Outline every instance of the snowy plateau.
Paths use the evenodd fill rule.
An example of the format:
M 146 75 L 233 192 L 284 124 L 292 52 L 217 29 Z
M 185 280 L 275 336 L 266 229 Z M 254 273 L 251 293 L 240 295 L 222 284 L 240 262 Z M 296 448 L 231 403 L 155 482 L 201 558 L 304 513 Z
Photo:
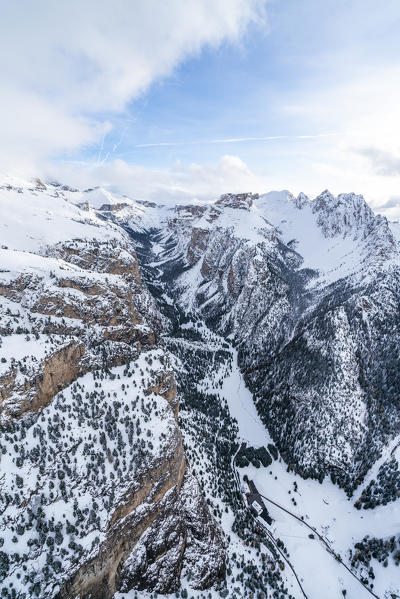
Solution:
M 82 599 L 148 599 L 157 597 L 263 599 L 397 599 L 400 592 L 400 225 L 372 212 L 362 195 L 323 193 L 314 199 L 285 192 L 226 194 L 210 204 L 161 205 L 132 199 L 98 187 L 81 191 L 59 184 L 3 178 L 0 184 L 0 596 L 5 598 Z

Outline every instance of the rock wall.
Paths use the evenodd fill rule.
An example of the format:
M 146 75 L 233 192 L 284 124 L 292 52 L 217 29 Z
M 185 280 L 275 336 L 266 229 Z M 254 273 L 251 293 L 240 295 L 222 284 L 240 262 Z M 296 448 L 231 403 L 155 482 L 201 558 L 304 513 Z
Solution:
M 29 411 L 36 411 L 48 405 L 56 394 L 86 372 L 87 368 L 82 362 L 86 347 L 81 343 L 73 341 L 56 351 L 41 363 L 32 378 L 26 380 L 21 384 L 17 378 L 17 372 L 15 368 L 13 372 L 0 378 L 0 392 L 1 396 L 0 407 L 0 414 L 6 414 L 18 417 Z
M 223 579 L 225 571 L 224 540 L 187 465 L 181 434 L 177 424 L 179 402 L 174 374 L 166 356 L 159 348 L 163 319 L 142 280 L 136 255 L 130 244 L 77 239 L 44 248 L 39 256 L 32 258 L 34 268 L 0 274 L 0 330 L 12 337 L 11 354 L 0 378 L 0 418 L 5 432 L 0 444 L 11 465 L 0 482 L 0 524 L 7 536 L 0 557 L 0 581 L 35 597 L 111 599 L 117 590 L 142 589 L 171 592 L 179 588 L 181 575 L 188 567 L 194 571 L 192 586 L 205 589 Z M 17 525 L 19 544 L 31 548 L 21 555 L 13 552 L 11 520 Z M 25 574 L 17 579 L 13 573 L 24 570 Z

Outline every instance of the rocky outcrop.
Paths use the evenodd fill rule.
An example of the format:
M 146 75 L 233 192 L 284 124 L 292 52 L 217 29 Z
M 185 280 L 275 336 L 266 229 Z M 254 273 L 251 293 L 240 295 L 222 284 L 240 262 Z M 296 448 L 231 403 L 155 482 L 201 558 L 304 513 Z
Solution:
M 125 208 L 129 206 L 129 204 L 125 203 L 118 203 L 114 204 L 104 204 L 98 209 L 101 211 L 112 212 L 116 212 Z
M 22 383 L 17 376 L 17 370 L 15 366 L 12 372 L 2 376 L 0 380 L 0 392 L 1 396 L 0 407 L 0 413 L 2 417 L 7 416 L 19 417 L 28 411 L 37 411 L 48 405 L 55 395 L 87 371 L 87 367 L 83 362 L 83 357 L 85 353 L 85 346 L 81 343 L 73 341 L 55 352 L 44 360 L 30 377 Z
M 175 589 L 180 580 L 171 572 L 165 573 L 164 580 L 152 581 L 151 585 L 145 583 L 143 579 L 153 563 L 157 562 L 160 556 L 152 544 L 149 548 L 152 553 L 142 569 L 141 576 L 124 564 L 143 535 L 153 527 L 161 528 L 172 516 L 172 510 L 176 510 L 179 503 L 179 494 L 186 466 L 181 437 L 177 429 L 171 438 L 168 455 L 164 456 L 157 466 L 145 472 L 124 495 L 111 515 L 107 528 L 106 539 L 100 546 L 95 557 L 84 564 L 59 593 L 59 597 L 66 598 L 91 596 L 95 599 L 109 599 L 123 585 L 125 589 L 134 588 L 155 588 L 160 591 Z M 170 530 L 166 536 L 157 535 L 157 543 L 161 546 L 160 553 L 171 550 L 171 545 L 168 541 Z M 175 524 L 185 529 L 185 523 L 181 521 L 181 514 L 175 513 L 173 519 Z M 181 561 L 170 565 L 174 568 L 180 568 L 183 557 L 182 551 Z
M 123 248 L 116 248 L 115 244 L 78 241 L 46 250 L 47 258 L 43 258 L 43 267 L 40 274 L 25 273 L 3 283 L 0 277 L 0 295 L 18 304 L 31 322 L 30 333 L 37 334 L 44 332 L 48 335 L 74 336 L 91 348 L 92 353 L 100 353 L 96 366 L 107 362 L 111 365 L 123 362 L 144 347 L 154 347 L 161 328 L 161 316 L 141 279 L 134 249 L 129 252 Z M 107 356 L 103 353 L 104 343 L 108 343 Z M 112 352 L 112 343 L 118 351 Z M 53 257 L 63 261 L 56 262 Z
M 175 377 L 173 371 L 166 372 L 162 371 L 156 374 L 155 383 L 147 389 L 146 393 L 155 393 L 167 400 L 173 411 L 175 416 L 176 421 L 178 419 L 179 407 L 179 399 L 177 393 L 177 389 Z
M 125 592 L 131 589 L 150 589 L 162 593 L 172 592 L 178 587 L 182 570 L 191 571 L 193 588 L 204 589 L 223 579 L 225 568 L 222 534 L 212 519 L 195 479 L 187 472 L 182 444 L 179 435 L 179 442 L 171 456 L 137 482 L 137 491 L 131 491 L 123 498 L 122 505 L 114 512 L 109 525 L 105 542 L 101 545 L 95 558 L 84 564 L 69 582 L 65 584 L 58 597 L 65 598 L 90 596 L 94 599 L 109 599 L 118 589 Z M 207 560 L 199 564 L 199 558 L 204 555 L 204 543 L 207 543 Z
M 1 483 L 0 524 L 6 531 L 6 548 L 8 548 L 7 523 L 11 514 L 22 542 L 31 547 L 31 553 L 11 555 L 8 561 L 10 568 L 23 568 L 31 574 L 20 580 L 19 587 L 42 597 L 111 599 L 117 590 L 142 589 L 171 592 L 179 588 L 181 573 L 187 570 L 192 572 L 191 584 L 195 588 L 205 588 L 221 580 L 225 569 L 224 541 L 218 526 L 212 518 L 196 481 L 188 470 L 181 435 L 172 411 L 176 403 L 176 384 L 172 372 L 162 374 L 163 354 L 159 351 L 152 351 L 131 364 L 121 388 L 122 367 L 113 372 L 84 376 L 55 396 L 51 402 L 35 407 L 41 410 L 28 419 L 12 420 L 12 436 L 5 435 L 1 444 L 15 468 L 5 471 Z M 44 401 L 50 397 L 54 389 L 49 370 L 42 382 L 41 392 Z M 60 501 L 68 512 L 68 520 L 56 507 Z M 63 354 L 59 352 L 47 365 L 54 367 Z M 27 451 L 18 449 L 25 446 L 24 438 L 33 435 Z M 19 492 L 15 498 L 9 493 L 16 481 Z M 31 559 L 43 565 L 32 570 Z M 129 389 L 133 377 L 135 396 Z M 8 575 L 3 569 L 0 576 Z
M 191 231 L 191 238 L 188 247 L 187 252 L 187 256 L 188 260 L 191 265 L 195 264 L 202 256 L 206 250 L 208 245 L 210 235 L 209 231 L 193 227 Z
M 253 201 L 259 199 L 259 194 L 246 193 L 236 194 L 228 193 L 221 196 L 219 200 L 217 200 L 216 205 L 238 209 L 248 210 L 253 205 Z
M 339 194 L 336 198 L 326 189 L 311 203 L 312 212 L 317 216 L 317 222 L 326 237 L 349 236 L 353 238 L 366 240 L 369 248 L 377 255 L 383 255 L 387 258 L 395 249 L 395 241 L 386 218 L 380 215 L 375 215 L 362 196 L 353 193 L 347 194 Z
M 145 533 L 125 562 L 120 575 L 124 581 L 121 586 L 122 592 L 127 590 L 138 580 L 142 581 L 139 588 L 152 588 L 162 593 L 171 592 L 182 574 L 190 578 L 192 588 L 204 590 L 225 578 L 225 563 L 222 533 L 210 517 L 209 511 L 195 479 L 192 475 L 186 474 L 183 480 L 178 500 L 174 507 L 172 494 L 166 500 L 166 511 L 170 510 L 168 520 L 156 519 L 151 527 Z M 178 526 L 174 525 L 174 509 L 180 510 L 181 514 Z M 204 545 L 207 545 L 207 560 L 204 560 Z
M 142 283 L 136 253 L 132 247 L 123 247 L 115 242 L 103 242 L 83 240 L 78 239 L 46 248 L 46 255 L 59 258 L 71 264 L 76 265 L 85 270 L 112 274 L 117 275 L 123 275 L 130 282 L 140 286 Z

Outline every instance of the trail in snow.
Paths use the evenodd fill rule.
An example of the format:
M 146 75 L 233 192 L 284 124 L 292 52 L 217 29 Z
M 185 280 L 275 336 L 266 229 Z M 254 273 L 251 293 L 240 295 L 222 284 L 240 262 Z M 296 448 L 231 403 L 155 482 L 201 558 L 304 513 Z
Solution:
M 237 362 L 237 350 L 231 348 L 233 359 L 233 366 L 230 375 L 224 379 L 222 390 L 222 394 L 227 401 L 230 412 L 232 417 L 236 418 L 239 428 L 239 436 L 250 445 L 258 447 L 272 442 L 270 435 L 262 423 L 256 409 L 251 392 L 246 387 Z

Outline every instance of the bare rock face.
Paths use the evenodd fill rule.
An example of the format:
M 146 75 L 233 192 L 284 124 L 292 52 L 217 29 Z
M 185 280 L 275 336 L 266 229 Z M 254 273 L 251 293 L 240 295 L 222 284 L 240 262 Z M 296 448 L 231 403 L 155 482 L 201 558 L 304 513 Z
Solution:
M 221 533 L 212 519 L 195 479 L 187 470 L 181 435 L 178 428 L 171 427 L 171 435 L 168 440 L 168 447 L 152 468 L 146 469 L 123 495 L 116 509 L 110 514 L 105 541 L 101 544 L 95 557 L 85 562 L 61 590 L 58 596 L 62 598 L 90 596 L 97 599 L 112 597 L 117 590 L 150 589 L 163 593 L 174 591 L 179 585 L 182 568 L 193 569 L 193 588 L 206 588 L 224 577 L 224 553 Z M 171 399 L 176 387 L 174 381 L 168 393 Z M 204 543 L 207 543 L 207 559 L 204 560 Z M 201 567 L 197 564 L 197 573 L 194 564 L 200 559 Z
M 13 417 L 20 416 L 28 411 L 36 411 L 48 405 L 56 394 L 86 372 L 82 359 L 85 353 L 85 346 L 81 343 L 72 341 L 45 358 L 35 371 L 31 373 L 29 378 L 22 382 L 18 380 L 16 367 L 12 369 L 11 373 L 4 375 L 0 378 L 1 391 L 0 412 L 3 417 L 7 414 Z
M 5 312 L 0 325 L 4 333 L 11 334 L 16 331 L 36 336 L 43 334 L 49 336 L 48 343 L 57 345 L 61 338 L 84 346 L 84 351 L 78 360 L 79 364 L 70 380 L 78 374 L 96 367 L 121 364 L 137 354 L 143 348 L 155 347 L 162 325 L 162 318 L 141 279 L 134 249 L 129 253 L 125 248 L 116 248 L 115 244 L 77 241 L 59 247 L 46 249 L 46 257 L 37 257 L 40 268 L 28 269 L 23 274 L 16 272 L 7 272 L 5 281 L 0 283 L 0 294 L 4 299 Z M 11 319 L 6 316 L 14 305 L 18 304 L 18 314 Z M 43 376 L 38 370 L 34 377 Z
M 193 227 L 192 229 L 190 242 L 188 246 L 187 253 L 187 257 L 190 264 L 195 264 L 204 253 L 206 251 L 208 244 L 210 235 L 208 230 L 203 230 L 199 228 Z
M 52 257 L 56 257 L 89 271 L 108 273 L 118 275 L 125 275 L 126 279 L 138 285 L 142 284 L 136 253 L 132 247 L 127 246 L 125 247 L 120 243 L 110 241 L 106 243 L 95 240 L 89 243 L 87 240 L 80 240 L 78 239 L 46 248 L 45 254 Z
M 115 204 L 104 204 L 100 207 L 100 211 L 111 212 L 117 212 L 129 206 L 129 204 L 125 203 L 117 203 Z
M 253 205 L 253 201 L 259 199 L 259 194 L 248 193 L 234 194 L 228 193 L 221 196 L 219 200 L 215 204 L 226 207 L 230 207 L 236 209 L 241 209 L 248 210 Z
M 167 400 L 173 411 L 176 420 L 177 420 L 179 411 L 179 399 L 177 395 L 177 388 L 175 378 L 173 371 L 165 372 L 166 371 L 161 371 L 157 373 L 155 383 L 147 389 L 146 393 L 155 393 Z
M 199 488 L 187 468 L 181 434 L 168 400 L 153 391 L 159 383 L 159 372 L 166 360 L 162 350 L 143 352 L 130 366 L 88 373 L 56 395 L 50 403 L 39 411 L 25 414 L 18 420 L 9 421 L 3 432 L 1 444 L 2 455 L 14 466 L 7 469 L 2 459 L 3 477 L 0 505 L 4 547 L 11 548 L 13 531 L 6 524 L 12 516 L 20 547 L 29 547 L 29 551 L 2 555 L 2 562 L 8 563 L 1 573 L 4 585 L 12 581 L 17 590 L 41 597 L 86 597 L 111 598 L 119 588 L 142 588 L 169 591 L 178 588 L 182 569 L 193 560 L 194 551 L 201 556 L 202 568 L 192 583 L 202 588 L 220 580 L 224 573 L 223 539 L 205 504 Z M 140 546 L 145 547 L 146 559 L 138 570 L 132 557 Z M 174 378 L 170 377 L 171 389 L 167 388 L 167 378 L 163 383 L 163 390 L 173 403 L 175 390 Z M 14 580 L 14 571 L 25 571 L 25 576 Z
M 167 514 L 169 505 L 169 516 L 165 519 L 157 519 L 128 557 L 121 572 L 122 583 L 121 590 L 126 591 L 133 587 L 138 579 L 142 582 L 139 588 L 151 588 L 161 593 L 171 592 L 182 574 L 188 576 L 194 589 L 206 589 L 225 577 L 225 567 L 221 532 L 212 520 L 195 478 L 187 473 L 183 480 L 177 502 L 171 493 L 166 502 Z M 176 516 L 176 508 L 182 513 L 177 527 Z M 208 560 L 204 560 L 204 546 L 207 546 Z M 209 561 L 214 565 L 212 569 L 209 565 Z

